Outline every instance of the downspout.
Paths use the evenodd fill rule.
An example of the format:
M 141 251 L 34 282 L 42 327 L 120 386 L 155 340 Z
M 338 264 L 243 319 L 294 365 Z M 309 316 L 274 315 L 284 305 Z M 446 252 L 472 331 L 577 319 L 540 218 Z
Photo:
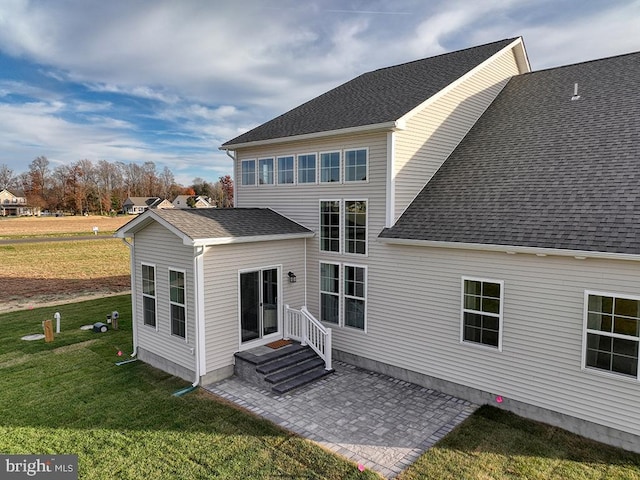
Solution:
M 195 370 L 196 376 L 192 387 L 196 387 L 199 385 L 201 376 L 206 373 L 206 365 L 202 365 L 203 358 L 206 362 L 205 348 L 204 301 L 204 288 L 203 255 L 205 251 L 205 246 L 194 247 L 194 291 L 195 313 Z
M 235 207 L 237 192 L 236 190 L 237 188 L 235 184 L 236 176 L 236 160 L 235 152 L 230 154 L 230 150 L 225 150 L 225 152 L 233 161 L 233 176 L 234 186 L 233 205 L 231 206 Z
M 130 249 L 130 269 L 131 285 L 132 293 L 131 291 L 132 313 L 132 331 L 133 351 L 130 357 L 135 357 L 137 354 L 138 343 L 137 338 L 137 323 L 136 319 L 137 303 L 137 296 L 135 293 L 135 248 L 133 242 L 128 242 L 126 238 L 122 238 L 123 243 Z

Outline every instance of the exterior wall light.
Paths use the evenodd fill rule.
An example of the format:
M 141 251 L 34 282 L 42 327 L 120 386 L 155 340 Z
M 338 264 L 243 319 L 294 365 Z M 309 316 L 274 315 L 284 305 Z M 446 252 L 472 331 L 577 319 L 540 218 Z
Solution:
M 291 283 L 296 283 L 296 276 L 293 272 L 289 271 L 287 275 L 288 275 L 290 284 Z

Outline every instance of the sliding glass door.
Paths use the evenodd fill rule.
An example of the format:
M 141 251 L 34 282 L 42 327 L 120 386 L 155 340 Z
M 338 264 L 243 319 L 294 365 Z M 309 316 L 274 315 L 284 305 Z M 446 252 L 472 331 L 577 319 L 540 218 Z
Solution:
M 279 325 L 278 318 L 279 307 L 278 298 L 278 288 L 279 268 L 269 268 L 240 273 L 240 307 L 241 339 L 243 343 L 277 333 Z

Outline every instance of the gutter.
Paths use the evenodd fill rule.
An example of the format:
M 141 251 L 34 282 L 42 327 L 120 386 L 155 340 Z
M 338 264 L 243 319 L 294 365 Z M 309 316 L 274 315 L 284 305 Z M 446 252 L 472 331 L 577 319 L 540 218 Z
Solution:
M 444 248 L 483 251 L 502 252 L 508 254 L 530 254 L 542 257 L 547 256 L 555 256 L 574 257 L 575 259 L 582 260 L 589 258 L 610 259 L 615 260 L 640 261 L 640 255 L 636 254 L 629 254 L 610 252 L 590 251 L 550 248 L 507 245 L 466 243 L 460 242 L 435 241 L 414 239 L 392 238 L 378 237 L 376 240 L 384 244 Z
M 136 357 L 138 345 L 137 338 L 138 334 L 137 329 L 136 313 L 137 309 L 137 304 L 134 285 L 135 285 L 135 248 L 133 242 L 129 242 L 126 238 L 122 237 L 121 239 L 126 246 L 130 249 L 130 272 L 132 291 L 131 297 L 132 307 L 132 331 L 133 351 L 130 357 Z

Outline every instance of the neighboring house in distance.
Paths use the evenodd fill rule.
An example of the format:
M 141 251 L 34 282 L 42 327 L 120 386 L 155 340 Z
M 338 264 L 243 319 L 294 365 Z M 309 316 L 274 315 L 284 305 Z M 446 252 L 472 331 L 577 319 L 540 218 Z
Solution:
M 123 204 L 123 209 L 124 213 L 135 215 L 142 213 L 148 209 L 152 208 L 169 208 L 170 202 L 163 200 L 158 197 L 128 197 Z M 164 205 L 163 207 L 159 206 Z
M 185 378 L 208 382 L 233 374 L 234 354 L 282 338 L 289 327 L 285 306 L 304 307 L 326 327 L 332 328 L 334 358 L 479 403 L 487 403 L 640 453 L 640 372 L 638 364 L 640 337 L 640 211 L 637 174 L 640 168 L 640 52 L 531 73 L 522 39 L 513 38 L 366 73 L 222 145 L 233 156 L 237 209 L 148 211 L 116 232 L 121 238 L 131 237 L 134 345 L 141 359 Z
M 0 216 L 26 216 L 39 215 L 40 209 L 28 205 L 26 197 L 20 197 L 13 194 L 7 190 L 4 189 L 0 191 Z
M 172 203 L 175 208 L 185 209 L 186 208 L 209 208 L 213 207 L 213 206 L 206 197 L 201 196 L 189 195 L 178 195 L 173 201 Z

